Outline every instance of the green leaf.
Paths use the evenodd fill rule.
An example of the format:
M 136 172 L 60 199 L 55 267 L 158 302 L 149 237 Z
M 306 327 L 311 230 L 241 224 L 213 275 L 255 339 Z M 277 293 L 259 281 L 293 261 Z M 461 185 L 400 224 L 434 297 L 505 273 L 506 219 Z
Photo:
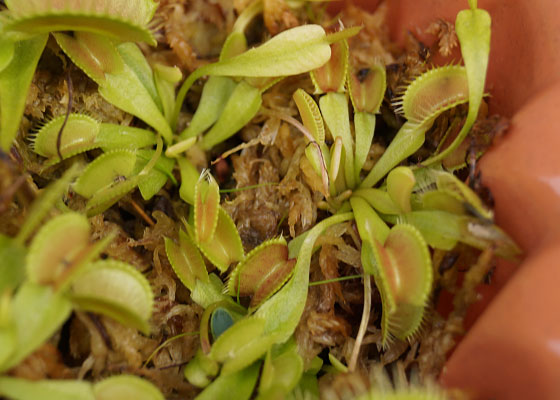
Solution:
M 266 394 L 272 395 L 275 392 L 281 391 L 287 393 L 294 389 L 302 377 L 304 369 L 304 365 L 302 357 L 298 354 L 297 346 L 290 346 L 288 350 L 273 358 L 268 353 L 264 364 L 259 387 L 259 399 L 261 396 L 266 398 Z
M 229 374 L 242 370 L 251 364 L 263 355 L 272 345 L 275 339 L 274 335 L 264 335 L 265 321 L 258 318 L 246 318 L 237 322 L 226 331 L 213 343 L 210 354 L 210 357 L 216 361 L 223 363 L 222 374 L 226 373 Z
M 360 236 L 363 241 L 374 239 L 382 243 L 385 241 L 389 233 L 389 228 L 371 207 L 363 198 L 353 196 L 350 199 L 350 203 L 353 211 Z
M 177 160 L 179 167 L 181 178 L 181 183 L 179 191 L 180 198 L 187 203 L 194 206 L 195 198 L 195 187 L 200 175 L 199 171 L 194 166 L 187 158 L 183 157 L 178 157 Z
M 336 182 L 340 172 L 340 168 L 343 162 L 343 144 L 342 139 L 339 135 L 335 140 L 331 148 L 331 158 L 328 170 L 329 177 L 331 182 Z
M 0 71 L 0 148 L 5 151 L 9 150 L 20 126 L 20 122 L 24 111 L 27 94 L 34 73 L 40 57 L 46 44 L 48 35 L 41 35 L 28 40 L 16 42 L 14 46 L 14 53 L 10 63 Z
M 126 194 L 136 188 L 139 182 L 139 176 L 132 176 L 131 178 L 123 180 L 121 176 L 112 184 L 101 189 L 90 198 L 86 204 L 86 216 L 91 217 L 101 213 L 108 209 Z
M 202 392 L 194 399 L 198 400 L 210 400 L 225 399 L 248 400 L 253 392 L 258 376 L 260 367 L 260 363 L 256 363 L 248 367 L 237 372 L 229 374 L 222 374 L 215 380 Z
M 154 79 L 154 73 L 139 47 L 135 43 L 127 42 L 128 43 L 123 43 L 117 46 L 117 49 L 125 64 L 133 71 L 156 105 L 158 106 L 159 110 L 163 112 L 163 107 Z
M 202 148 L 208 150 L 232 136 L 246 125 L 257 113 L 261 107 L 262 101 L 261 90 L 252 86 L 245 81 L 241 81 L 234 89 L 226 103 L 217 121 L 213 126 L 202 138 L 201 144 Z
M 141 176 L 138 183 L 138 187 L 144 200 L 148 200 L 158 193 L 162 187 L 166 184 L 169 178 L 175 183 L 176 183 L 175 179 L 172 173 L 175 163 L 175 159 L 160 155 L 152 168 L 145 174 Z M 144 149 L 137 152 L 138 156 L 134 171 L 134 174 L 140 174 L 146 167 L 150 161 L 155 155 L 157 151 Z
M 447 250 L 451 250 L 453 244 L 459 241 L 476 248 L 484 250 L 491 246 L 497 255 L 506 259 L 515 260 L 522 252 L 515 243 L 508 235 L 495 225 L 474 217 L 463 215 L 457 215 L 442 211 L 414 211 L 400 217 L 402 221 L 415 226 L 422 234 L 430 246 Z M 395 219 L 386 217 L 390 221 Z
M 120 375 L 107 378 L 93 385 L 93 392 L 95 396 L 95 400 L 120 400 L 124 399 L 147 400 L 164 400 L 164 397 L 156 386 L 148 381 L 137 376 L 131 375 Z
M 237 84 L 232 78 L 219 76 L 211 76 L 206 83 L 203 88 L 199 104 L 192 119 L 186 129 L 180 135 L 181 139 L 185 139 L 197 136 L 201 134 L 216 122 L 223 111 Z
M 454 194 L 458 199 L 464 203 L 468 203 L 478 214 L 490 221 L 493 221 L 493 211 L 487 208 L 476 193 L 452 174 L 447 172 L 433 170 L 432 173 L 436 178 L 436 182 L 438 189 L 444 190 Z
M 360 197 L 367 201 L 374 209 L 383 214 L 400 214 L 400 209 L 393 201 L 389 195 L 385 190 L 372 188 L 366 189 L 360 189 L 353 192 L 353 197 Z
M 360 181 L 360 173 L 367 159 L 373 140 L 376 122 L 375 114 L 366 112 L 357 111 L 354 114 L 355 142 L 356 141 L 355 147 L 354 168 L 356 179 L 356 181 Z
M 13 321 L 11 305 L 12 303 L 12 289 L 8 288 L 7 290 L 0 290 L 0 368 L 9 358 L 14 352 L 17 346 L 17 333 L 15 325 Z
M 456 194 L 448 190 L 432 190 L 434 191 L 429 191 L 421 195 L 421 210 L 437 210 L 460 215 L 464 215 L 466 211 L 464 204 Z
M 466 73 L 468 78 L 468 93 L 469 105 L 467 117 L 463 126 L 452 143 L 444 150 L 439 154 L 423 162 L 425 166 L 442 160 L 452 153 L 462 142 L 470 130 L 476 120 L 484 92 L 485 82 L 490 50 L 491 24 L 491 18 L 488 12 L 484 10 L 476 9 L 476 2 L 471 2 L 471 9 L 460 11 L 457 16 L 455 25 L 455 29 L 460 43 L 462 56 L 465 64 Z
M 17 337 L 15 327 L 13 324 L 8 324 L 4 326 L 0 326 L 0 369 L 5 362 L 9 359 L 14 352 L 18 345 Z M 2 395 L 2 390 L 0 386 L 0 395 Z M 0 380 L 2 379 L 0 376 Z
M 33 381 L 25 379 L 2 376 L 0 378 L 0 395 L 16 400 L 35 400 L 39 399 L 44 400 L 98 400 L 93 393 L 92 387 L 90 382 L 75 380 L 47 380 Z
M 105 152 L 116 149 L 139 149 L 152 146 L 156 144 L 156 135 L 151 131 L 144 129 L 121 125 L 105 123 L 101 123 L 96 141 L 99 145 Z
M 148 26 L 156 10 L 158 4 L 151 0 L 98 0 L 92 3 L 85 3 L 68 0 L 49 2 L 31 0 L 27 1 L 13 0 L 7 0 L 6 4 L 10 12 L 8 22 L 5 29 L 19 31 L 32 34 L 42 34 L 57 31 L 85 31 L 108 36 L 114 39 L 124 41 L 144 41 L 154 46 L 156 42 Z
M 319 103 L 322 114 L 328 128 L 331 133 L 333 138 L 341 137 L 343 144 L 345 157 L 344 172 L 347 187 L 351 189 L 355 187 L 354 158 L 354 146 L 352 134 L 350 129 L 350 125 L 348 109 L 348 103 L 345 94 L 330 92 L 321 97 Z
M 79 172 L 81 167 L 75 164 L 65 172 L 62 177 L 51 183 L 33 203 L 19 232 L 16 238 L 16 242 L 22 245 L 51 210 L 54 205 L 66 192 L 71 181 L 76 177 Z
M 158 96 L 161 101 L 163 113 L 169 124 L 171 120 L 174 109 L 175 95 L 175 85 L 182 79 L 182 73 L 178 67 L 171 67 L 160 64 L 153 65 L 154 80 L 158 95 Z
M 25 269 L 26 249 L 21 245 L 11 238 L 0 233 L 0 297 L 6 289 L 14 289 L 25 279 Z
M 361 189 L 366 188 L 371 188 L 376 184 L 392 169 L 409 156 L 415 153 L 423 144 L 425 140 L 425 134 L 429 127 L 424 124 L 418 124 L 409 122 L 405 122 L 399 130 L 394 138 L 381 157 L 359 186 Z
M 144 276 L 133 267 L 128 264 L 114 260 L 104 260 L 93 263 L 78 276 L 72 283 L 71 292 L 72 301 L 81 309 L 101 313 L 110 317 L 124 324 L 138 329 L 147 335 L 150 329 L 148 321 L 151 316 L 153 304 L 153 295 L 150 285 Z
M 215 274 L 209 274 L 209 283 L 202 280 L 196 280 L 195 287 L 191 293 L 191 297 L 193 301 L 205 309 L 214 304 L 222 302 L 233 302 L 231 298 L 224 293 L 224 285 L 221 279 Z
M 200 388 L 203 388 L 207 386 L 211 383 L 211 379 L 219 373 L 219 366 L 217 362 L 211 359 L 199 349 L 194 357 L 189 361 L 184 370 L 184 377 L 193 385 Z
M 0 365 L 0 372 L 7 370 L 18 364 L 54 334 L 69 316 L 71 311 L 71 302 L 60 294 L 55 294 L 50 287 L 45 287 L 30 283 L 24 283 L 19 289 L 13 299 L 12 308 L 12 315 L 16 329 L 17 337 L 17 346 L 15 351 L 11 356 L 4 364 Z
M 7 37 L 3 36 L 4 37 L 0 37 L 0 74 L 10 63 L 14 55 L 15 51 L 15 42 Z

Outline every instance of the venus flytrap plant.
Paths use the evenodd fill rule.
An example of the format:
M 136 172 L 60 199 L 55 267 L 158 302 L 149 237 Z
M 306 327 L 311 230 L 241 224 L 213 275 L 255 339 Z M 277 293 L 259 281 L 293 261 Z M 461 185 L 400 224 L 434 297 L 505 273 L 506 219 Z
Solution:
M 317 25 L 305 25 L 287 30 L 277 35 L 257 48 L 253 48 L 236 56 L 207 65 L 196 70 L 183 83 L 177 96 L 173 121 L 174 126 L 186 95 L 193 83 L 204 75 L 212 75 L 236 77 L 259 78 L 273 78 L 298 74 L 310 71 L 324 64 L 330 57 L 330 44 L 356 34 L 361 28 L 352 28 L 328 36 L 323 28 Z
M 433 169 L 429 169 L 425 175 L 432 179 L 436 186 L 436 190 L 430 190 L 426 191 L 420 195 L 420 200 L 422 204 L 421 209 L 440 209 L 433 202 L 435 201 L 442 206 L 461 214 L 470 214 L 492 223 L 493 219 L 493 213 L 482 201 L 473 190 L 450 173 Z
M 163 121 L 160 114 L 161 102 L 154 96 L 153 84 L 149 80 L 149 70 L 143 57 L 132 43 L 119 46 L 121 54 L 116 54 L 114 46 L 106 37 L 118 40 L 146 41 L 155 46 L 155 39 L 147 26 L 155 11 L 157 4 L 151 0 L 109 1 L 78 3 L 67 0 L 53 2 L 32 1 L 27 2 L 9 1 L 5 4 L 9 9 L 2 12 L 3 36 L 7 42 L 2 51 L 5 65 L 10 58 L 10 64 L 0 67 L 0 112 L 2 123 L 0 131 L 1 145 L 4 150 L 8 149 L 17 132 L 23 111 L 27 91 L 34 71 L 47 39 L 46 33 L 60 31 L 76 31 L 76 40 L 62 34 L 55 34 L 59 41 L 65 44 L 71 58 L 93 79 L 100 85 L 102 95 L 108 100 L 141 118 L 146 118 L 147 122 L 159 130 L 166 138 L 170 139 L 171 133 L 169 126 Z M 125 89 L 131 90 L 136 87 L 135 97 L 139 104 L 128 101 L 118 92 Z M 149 91 L 158 106 L 154 106 L 153 101 L 146 100 L 145 91 Z M 117 76 L 109 76 L 105 79 L 104 72 L 118 72 Z M 123 64 L 121 56 L 127 60 L 122 69 Z
M 462 142 L 475 122 L 482 99 L 489 54 L 491 18 L 486 11 L 477 9 L 475 1 L 468 1 L 472 9 L 462 11 L 457 15 L 456 28 L 460 43 L 465 67 L 451 66 L 435 68 L 421 75 L 407 88 L 401 100 L 397 101 L 407 121 L 399 131 L 383 155 L 359 187 L 365 188 L 373 186 L 397 164 L 420 148 L 424 142 L 426 132 L 440 113 L 468 101 L 469 107 L 466 120 L 453 142 L 441 152 L 424 161 L 422 165 L 429 165 L 441 161 L 455 150 Z
M 407 88 L 403 95 L 396 103 L 400 107 L 397 111 L 402 112 L 407 121 L 402 126 L 379 160 L 361 183 L 360 188 L 369 188 L 378 183 L 390 170 L 416 151 L 424 144 L 425 134 L 437 117 L 445 111 L 468 101 L 468 83 L 465 68 L 460 66 L 447 66 L 432 69 L 417 77 Z
M 189 290 L 193 291 L 197 281 L 209 282 L 208 273 L 203 259 L 195 244 L 183 230 L 179 231 L 179 243 L 177 244 L 169 238 L 165 238 L 165 247 L 167 256 L 174 271 L 181 281 Z
M 352 217 L 351 212 L 333 216 L 319 223 L 308 232 L 298 249 L 290 249 L 288 257 L 298 256 L 291 279 L 275 294 L 267 300 L 250 316 L 243 319 L 236 323 L 219 337 L 212 347 L 211 356 L 215 360 L 223 363 L 222 372 L 227 373 L 233 373 L 244 368 L 263 356 L 273 344 L 286 342 L 294 332 L 303 311 L 308 291 L 310 261 L 316 239 L 330 226 L 348 220 Z
M 162 112 L 162 106 L 151 74 L 151 70 L 136 45 L 131 43 L 124 43 L 117 46 L 110 40 L 103 36 L 91 33 L 81 32 L 75 32 L 74 37 L 61 33 L 53 33 L 58 44 L 74 63 L 99 85 L 99 92 L 105 99 L 119 108 L 143 120 L 158 131 L 165 138 L 166 142 L 170 142 L 172 138 L 172 131 Z
M 260 108 L 262 103 L 262 90 L 243 80 L 235 87 L 226 103 L 220 116 L 216 122 L 208 132 L 202 137 L 201 144 L 203 149 L 208 150 L 232 136 L 242 128 L 256 115 Z
M 53 334 L 68 317 L 73 306 L 91 311 L 101 312 L 115 319 L 148 332 L 147 318 L 150 319 L 153 296 L 147 280 L 132 267 L 124 263 L 108 260 L 90 263 L 108 243 L 106 239 L 97 244 L 89 245 L 90 228 L 86 218 L 78 214 L 72 213 L 58 216 L 42 227 L 31 243 L 24 265 L 14 266 L 12 268 L 25 268 L 27 279 L 19 286 L 10 305 L 11 322 L 2 328 L 2 332 L 15 331 L 17 340 L 11 344 L 10 356 L 0 364 L 0 372 L 15 366 Z M 120 270 L 116 274 L 111 270 Z
M 15 45 L 14 41 L 6 36 L 2 36 L 0 39 L 0 73 L 9 65 L 13 58 L 15 51 Z M 0 31 L 2 30 L 2 26 L 0 24 Z
M 433 275 L 430 254 L 426 243 L 418 230 L 410 225 L 399 224 L 389 229 L 381 219 L 371 208 L 367 202 L 359 197 L 350 199 L 362 241 L 362 248 L 361 257 L 364 270 L 373 275 L 382 300 L 382 326 L 383 345 L 387 346 L 394 337 L 403 340 L 411 338 L 420 328 L 431 291 Z

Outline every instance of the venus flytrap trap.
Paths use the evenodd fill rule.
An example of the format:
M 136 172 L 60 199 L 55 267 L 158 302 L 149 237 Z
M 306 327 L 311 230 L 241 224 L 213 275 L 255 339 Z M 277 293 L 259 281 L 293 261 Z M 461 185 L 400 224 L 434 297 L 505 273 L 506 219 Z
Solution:
M 377 64 L 369 68 L 358 71 L 358 75 L 348 72 L 347 77 L 347 84 L 350 97 L 354 110 L 355 152 L 354 158 L 355 162 L 354 168 L 357 182 L 360 177 L 360 173 L 366 160 L 373 138 L 375 129 L 376 119 L 375 115 L 379 112 L 383 99 L 386 88 L 386 74 L 384 66 Z
M 54 2 L 46 2 L 35 0 L 23 2 L 16 0 L 7 0 L 6 5 L 9 10 L 5 12 L 6 22 L 5 30 L 18 32 L 29 35 L 42 34 L 57 31 L 86 31 L 104 35 L 120 41 L 144 41 L 152 45 L 156 44 L 154 37 L 148 26 L 157 8 L 157 3 L 151 0 L 141 0 L 93 1 L 77 3 L 71 0 L 66 0 Z
M 152 132 L 142 129 L 121 125 L 102 123 L 87 115 L 73 113 L 69 115 L 67 122 L 61 137 L 60 146 L 57 150 L 57 140 L 59 132 L 65 120 L 65 116 L 56 117 L 43 125 L 30 137 L 32 149 L 38 154 L 47 158 L 46 164 L 59 163 L 58 150 L 64 159 L 99 147 L 105 151 L 120 149 L 138 149 L 156 144 L 156 135 Z
M 296 260 L 294 259 L 288 259 L 288 247 L 284 238 L 270 240 L 263 243 L 246 255 L 245 259 L 240 263 L 236 267 L 231 274 L 227 285 L 229 294 L 236 297 L 251 295 L 250 309 L 255 309 L 281 288 L 290 277 L 293 272 Z

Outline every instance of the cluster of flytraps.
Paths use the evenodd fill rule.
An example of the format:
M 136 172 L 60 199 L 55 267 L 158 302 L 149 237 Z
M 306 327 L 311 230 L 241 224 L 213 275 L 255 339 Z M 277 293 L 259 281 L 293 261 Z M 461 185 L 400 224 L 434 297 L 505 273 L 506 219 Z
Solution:
M 88 200 L 85 211 L 89 216 L 101 213 L 137 186 L 146 201 L 156 194 L 169 179 L 176 185 L 172 172 L 177 162 L 181 174 L 180 197 L 193 206 L 177 241 L 165 239 L 166 254 L 178 277 L 191 292 L 191 298 L 205 309 L 200 329 L 201 349 L 184 370 L 189 382 L 204 389 L 200 399 L 230 397 L 247 400 L 253 393 L 260 371 L 259 400 L 293 392 L 294 388 L 313 395 L 321 362 L 318 358 L 305 370 L 292 335 L 302 315 L 308 291 L 309 269 L 316 239 L 331 225 L 355 219 L 362 242 L 365 302 L 352 368 L 369 319 L 371 274 L 382 297 L 382 343 L 413 337 L 421 325 L 432 286 L 432 265 L 428 246 L 450 251 L 459 241 L 480 249 L 492 247 L 499 256 L 514 258 L 520 250 L 492 221 L 492 214 L 468 187 L 437 165 L 457 148 L 474 124 L 482 98 L 489 50 L 490 16 L 470 0 L 470 9 L 458 13 L 456 24 L 465 66 L 435 68 L 418 77 L 405 90 L 398 103 L 406 121 L 379 161 L 362 181 L 361 172 L 374 136 L 375 119 L 385 92 L 385 67 L 374 64 L 366 76 L 355 76 L 348 67 L 348 38 L 360 30 L 352 27 L 329 35 L 319 25 L 307 25 L 287 30 L 258 47 L 248 50 L 244 31 L 249 22 L 262 11 L 262 1 L 256 0 L 241 14 L 224 45 L 218 62 L 201 67 L 188 77 L 175 97 L 175 84 L 182 79 L 179 69 L 147 62 L 134 40 L 156 44 L 148 26 L 158 4 L 150 0 L 60 2 L 5 0 L 7 10 L 0 13 L 0 145 L 7 151 L 18 132 L 28 88 L 49 33 L 53 35 L 63 52 L 98 85 L 102 98 L 142 120 L 156 131 L 103 123 L 81 114 L 57 117 L 39 128 L 32 139 L 33 150 L 52 164 L 99 147 L 104 153 L 85 167 L 78 162 L 60 179 L 52 184 L 35 204 L 17 238 L 1 237 L 0 300 L 0 373 L 19 363 L 56 331 L 74 308 L 102 313 L 148 334 L 153 297 L 147 280 L 131 266 L 114 260 L 94 261 L 112 237 L 90 244 L 87 217 L 68 210 L 42 227 L 26 249 L 26 241 L 52 208 L 68 187 Z M 245 255 L 235 224 L 220 205 L 219 186 L 209 173 L 200 174 L 183 154 L 194 145 L 206 150 L 235 134 L 260 111 L 262 93 L 284 77 L 310 72 L 320 103 L 300 88 L 293 95 L 303 123 L 298 125 L 309 141 L 305 154 L 321 180 L 326 207 L 334 214 L 288 244 L 283 238 L 269 240 Z M 158 399 L 161 395 L 150 383 L 134 377 L 110 378 L 100 383 L 50 381 L 29 382 L 0 375 L 0 394 L 17 399 L 45 398 L 108 399 L 131 397 Z M 425 133 L 442 112 L 468 101 L 468 115 L 458 135 L 448 147 L 414 169 L 397 166 L 422 146 Z M 178 115 L 189 87 L 202 76 L 208 76 L 197 111 L 187 129 L 175 136 Z M 203 256 L 224 274 L 236 262 L 225 286 L 217 274 L 208 274 Z M 251 296 L 248 310 L 234 300 L 241 296 Z M 349 117 L 347 91 L 354 109 L 352 122 Z M 386 176 L 384 185 L 374 188 Z

